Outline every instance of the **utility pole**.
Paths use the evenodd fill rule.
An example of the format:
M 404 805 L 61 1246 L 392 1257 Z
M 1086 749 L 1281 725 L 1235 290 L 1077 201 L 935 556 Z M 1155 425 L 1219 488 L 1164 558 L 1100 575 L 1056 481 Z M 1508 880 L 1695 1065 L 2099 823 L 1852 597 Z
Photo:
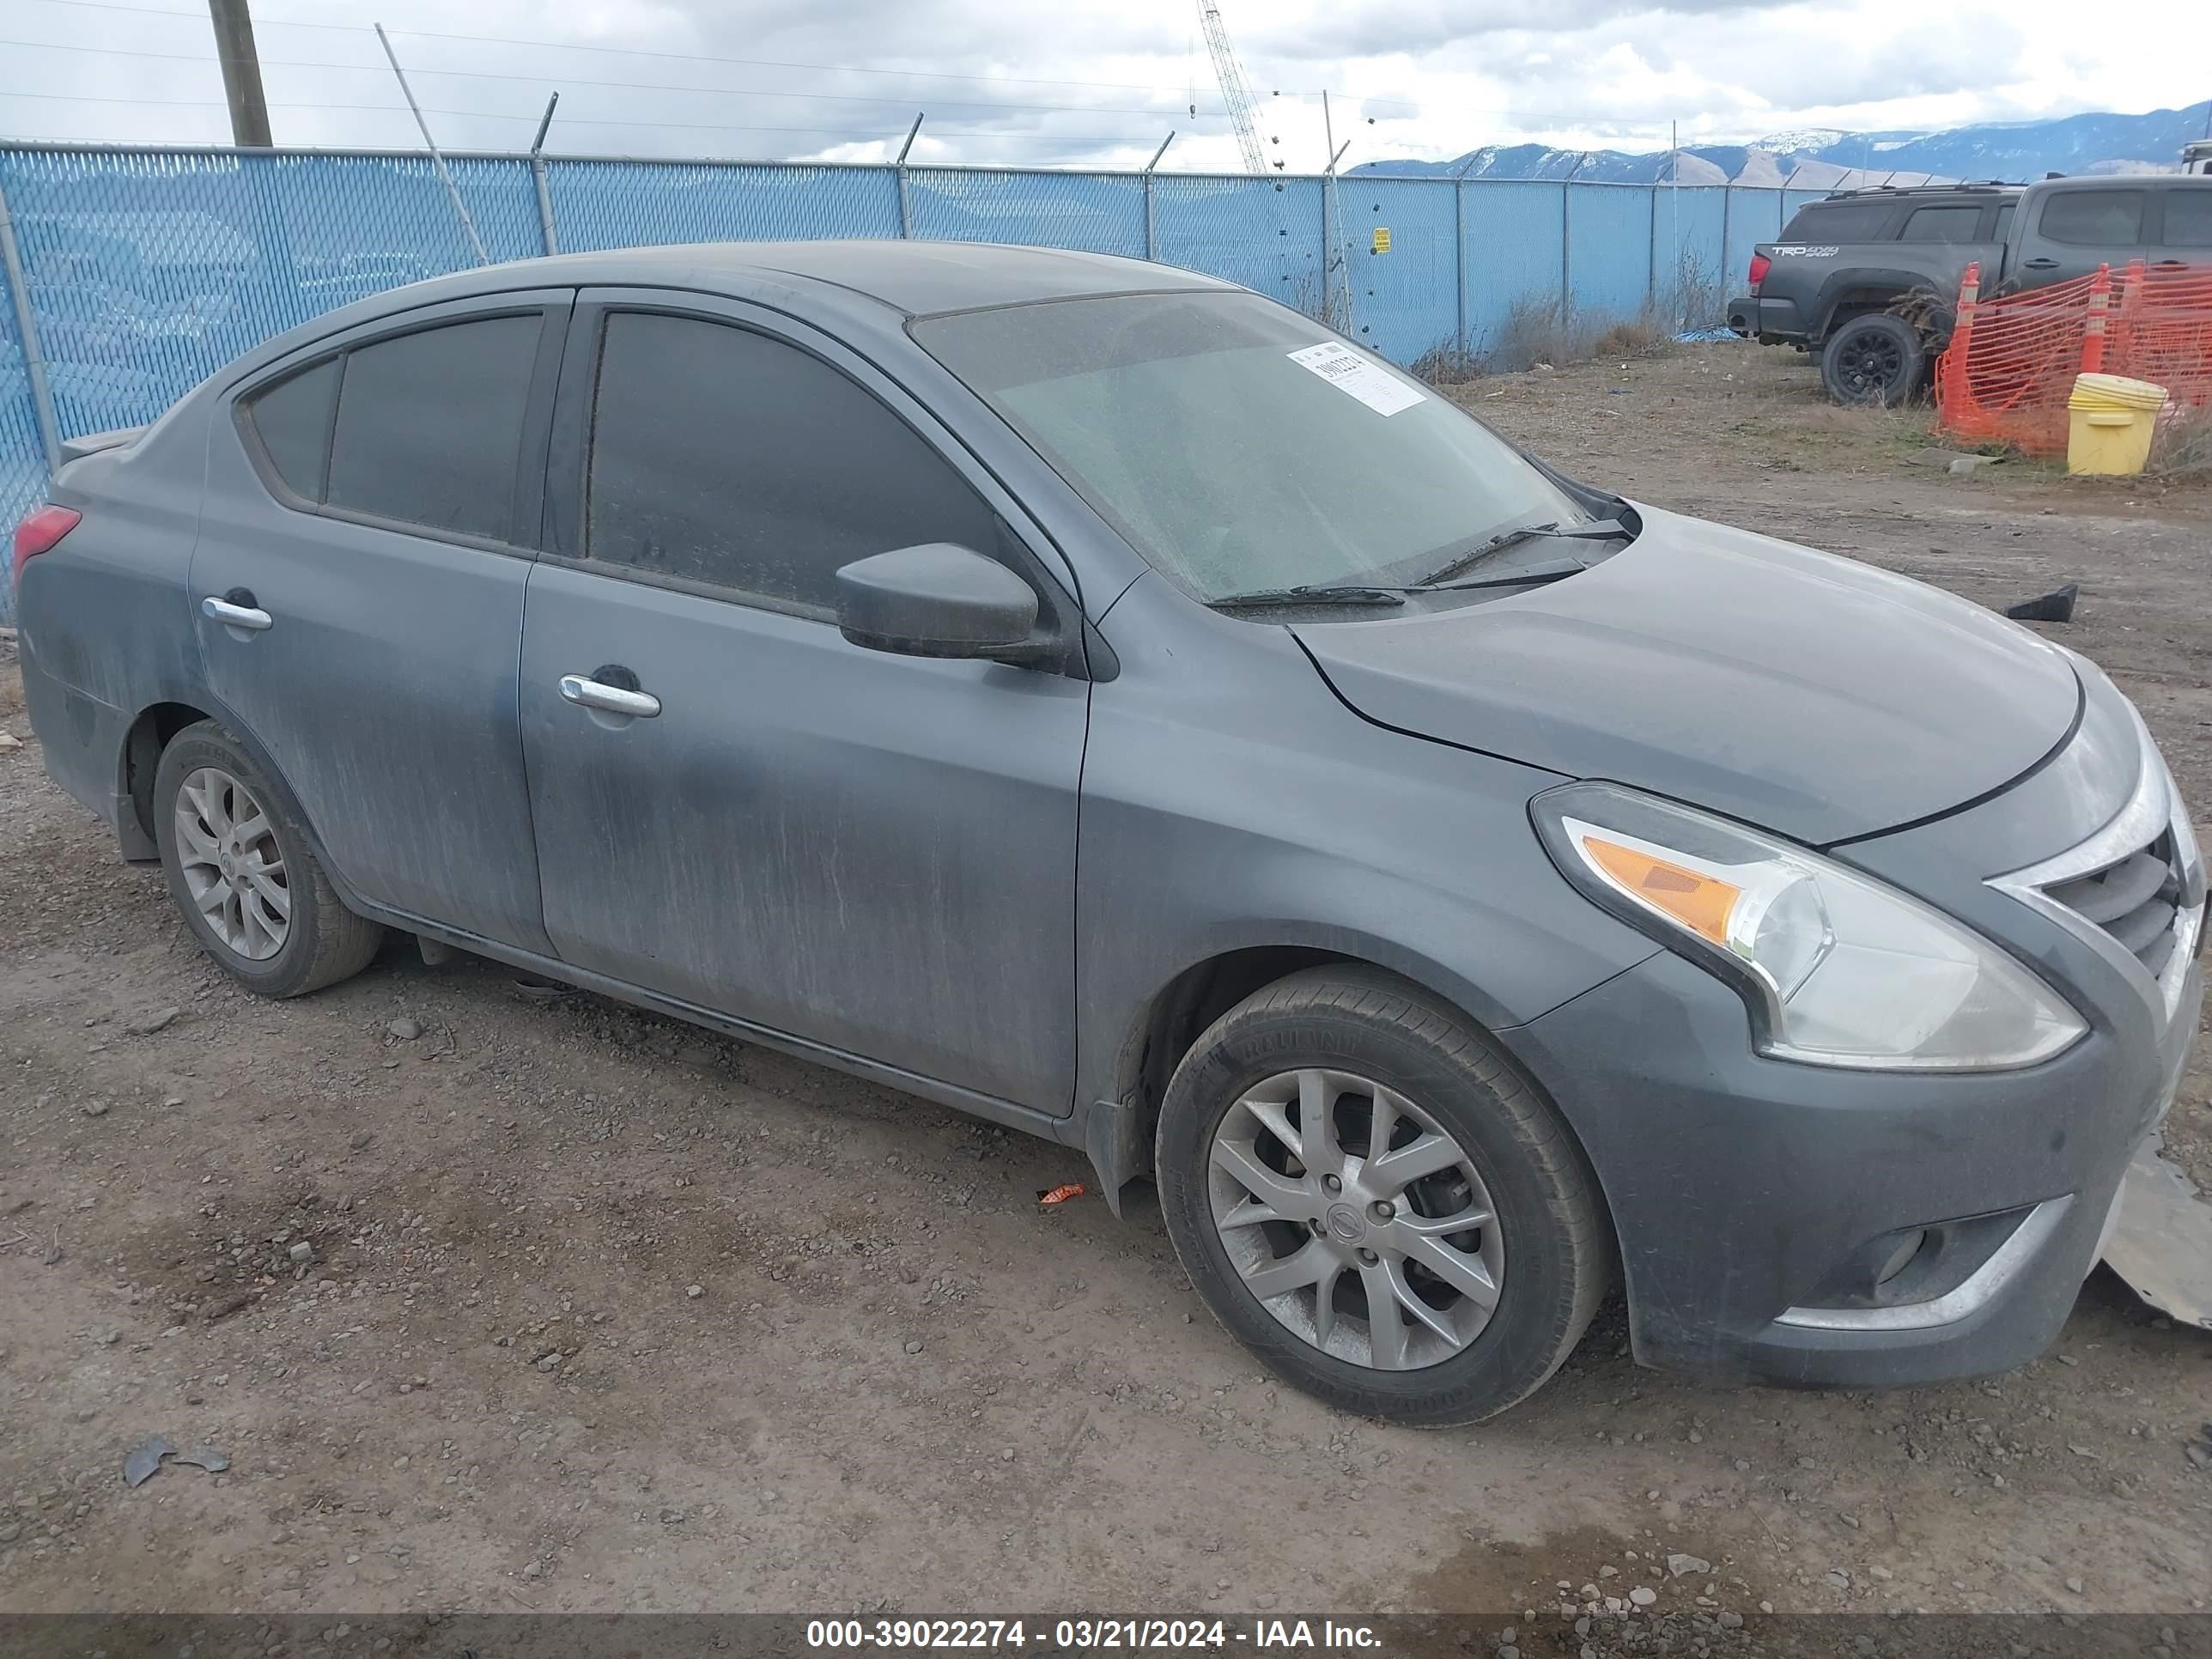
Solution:
M 210 15 L 229 111 L 234 144 L 240 148 L 271 148 L 272 137 L 247 0 L 209 0 Z

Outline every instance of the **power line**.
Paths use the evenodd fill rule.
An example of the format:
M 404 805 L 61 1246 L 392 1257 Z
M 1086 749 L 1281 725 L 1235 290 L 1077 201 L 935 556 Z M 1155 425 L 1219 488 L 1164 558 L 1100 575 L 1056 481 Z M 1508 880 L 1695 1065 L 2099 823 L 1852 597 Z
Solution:
M 865 142 L 866 131 L 850 126 L 816 127 L 580 118 L 572 122 L 564 118 L 564 124 L 624 128 L 722 131 L 749 131 L 839 136 L 849 142 Z M 92 102 L 155 107 L 228 108 L 223 100 L 147 99 L 31 92 L 0 88 L 0 98 L 22 98 L 76 103 Z M 957 137 L 1033 139 L 1048 138 L 1058 143 L 1127 143 L 1124 135 L 1095 134 L 1066 134 L 961 129 Z M 406 115 L 404 105 L 316 103 L 270 103 L 269 108 L 297 111 L 319 110 Z M 533 124 L 539 118 L 536 114 L 444 109 L 425 106 L 424 114 Z
M 566 87 L 599 87 L 619 89 L 704 94 L 729 97 L 775 98 L 908 106 L 913 100 L 870 95 L 822 94 L 769 89 L 601 80 L 585 80 L 504 72 L 416 68 L 410 71 L 417 77 L 439 76 L 520 82 L 542 86 L 556 77 Z M 998 100 L 933 101 L 933 110 L 982 109 L 1025 112 L 1061 112 L 1127 115 L 1156 118 L 1178 115 L 1177 108 L 1010 103 Z M 0 46 L 51 50 L 103 56 L 124 56 L 163 61 L 207 64 L 210 60 L 201 54 L 165 52 L 131 48 L 0 40 Z M 374 65 L 262 58 L 264 67 L 295 67 L 384 75 L 386 71 Z M 1194 118 L 1204 121 L 1224 118 L 1221 112 L 1207 111 Z

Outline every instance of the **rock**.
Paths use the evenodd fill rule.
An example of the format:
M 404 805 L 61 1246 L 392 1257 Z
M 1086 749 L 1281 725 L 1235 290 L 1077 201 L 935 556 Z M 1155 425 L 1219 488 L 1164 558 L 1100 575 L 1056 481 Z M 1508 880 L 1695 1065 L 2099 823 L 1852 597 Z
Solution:
M 288 1248 L 287 1253 L 290 1261 L 295 1264 L 304 1266 L 315 1260 L 315 1253 L 313 1244 L 305 1239 L 292 1243 Z
M 389 1022 L 386 1030 L 392 1036 L 400 1041 L 410 1042 L 418 1039 L 423 1035 L 424 1029 L 421 1023 L 410 1018 L 401 1018 Z
M 687 1298 L 696 1299 L 703 1296 L 703 1285 L 693 1284 L 686 1286 L 684 1293 Z
M 525 1579 L 535 1580 L 542 1577 L 546 1571 L 544 1562 L 534 1560 L 524 1565 L 521 1575 Z
M 1945 470 L 1952 477 L 1970 477 L 1987 466 L 2002 462 L 2002 457 L 1982 455 L 1961 455 L 1950 461 Z
M 1647 1586 L 1638 1586 L 1631 1589 L 1628 1600 L 1637 1607 L 1646 1607 L 1652 1606 L 1658 1599 L 1656 1591 Z
M 179 1007 L 171 1006 L 140 1013 L 126 1020 L 124 1028 L 127 1034 L 136 1036 L 153 1035 L 165 1029 L 179 1017 Z
M 909 1355 L 921 1353 L 925 1346 L 920 1340 L 913 1340 L 904 1343 L 904 1352 Z
M 5 752 L 22 748 L 21 742 L 6 731 L 0 731 L 0 752 Z
M 96 1118 L 106 1115 L 110 1109 L 106 1102 L 95 1100 L 86 1103 L 82 1109 L 86 1116 Z
M 21 1535 L 21 1530 L 20 1524 L 11 1522 L 4 1525 L 0 1525 L 0 1544 L 12 1543 Z
M 1885 1582 L 1891 1581 L 1894 1576 L 1892 1570 L 1880 1565 L 1873 1565 L 1869 1569 L 1870 1576 L 1877 1580 Z
M 2077 1595 L 2084 1594 L 2084 1581 L 2077 1577 L 2069 1577 L 2064 1581 L 2065 1588 L 2071 1593 Z
M 1723 1629 L 1737 1629 L 1742 1626 L 1744 1621 L 1741 1614 L 1730 1611 L 1723 1611 L 1717 1614 L 1717 1623 Z
M 1692 1555 L 1677 1553 L 1669 1554 L 1665 1560 L 1670 1577 L 1678 1577 L 1694 1573 L 1709 1573 L 1713 1570 L 1710 1562 Z

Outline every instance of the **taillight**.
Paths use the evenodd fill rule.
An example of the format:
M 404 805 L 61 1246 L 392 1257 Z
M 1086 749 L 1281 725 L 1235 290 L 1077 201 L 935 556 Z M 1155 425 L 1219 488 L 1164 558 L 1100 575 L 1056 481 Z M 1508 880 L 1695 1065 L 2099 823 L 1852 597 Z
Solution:
M 1758 296 L 1764 281 L 1771 268 L 1771 258 L 1762 253 L 1754 253 L 1750 262 L 1748 276 L 1750 293 L 1754 297 Z
M 11 583 L 18 588 L 28 560 L 53 548 L 81 521 L 82 514 L 76 509 L 49 504 L 36 507 L 15 530 L 11 565 Z

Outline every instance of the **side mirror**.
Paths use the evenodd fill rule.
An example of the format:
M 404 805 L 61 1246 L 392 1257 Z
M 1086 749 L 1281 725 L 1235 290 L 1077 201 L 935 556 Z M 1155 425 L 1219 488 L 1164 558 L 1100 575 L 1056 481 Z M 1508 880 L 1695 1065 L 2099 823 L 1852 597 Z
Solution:
M 1039 655 L 1037 595 L 1025 580 L 1003 565 L 969 548 L 943 543 L 915 545 L 864 558 L 836 571 L 838 623 L 843 636 L 856 646 L 894 653 L 941 659 L 1018 659 Z

